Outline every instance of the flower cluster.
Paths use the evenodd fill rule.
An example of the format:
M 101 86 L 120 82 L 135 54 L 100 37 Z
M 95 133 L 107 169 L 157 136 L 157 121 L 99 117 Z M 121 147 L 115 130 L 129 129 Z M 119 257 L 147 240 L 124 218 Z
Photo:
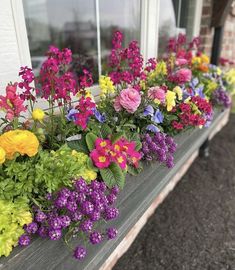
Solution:
M 22 99 L 20 95 L 16 93 L 17 89 L 17 83 L 13 84 L 15 85 L 9 84 L 6 88 L 6 95 L 4 96 L 0 96 L 0 109 L 5 111 L 6 113 L 5 119 L 10 122 L 11 122 L 15 119 L 17 119 L 20 117 L 21 113 L 26 111 L 26 108 L 23 103 L 24 103 L 24 99 Z
M 179 121 L 174 120 L 173 122 L 172 120 L 172 126 L 177 130 L 181 130 L 187 127 L 194 126 L 194 127 L 199 126 L 199 127 L 204 125 L 207 123 L 207 119 L 209 122 L 212 112 L 212 107 L 210 103 L 206 100 L 202 98 L 199 96 L 193 96 L 192 98 L 187 100 L 183 103 L 179 104 L 178 109 L 179 109 L 178 118 L 179 116 Z
M 101 168 L 105 168 L 109 167 L 112 162 L 117 163 L 123 171 L 127 168 L 127 164 L 130 164 L 134 166 L 134 167 L 138 167 L 138 163 L 141 157 L 140 153 L 139 152 L 135 150 L 136 146 L 135 142 L 130 142 L 124 138 L 119 139 L 119 140 L 114 143 L 112 143 L 110 139 L 105 139 L 97 138 L 95 142 L 95 148 L 90 154 L 90 156 L 92 160 L 96 167 Z
M 30 100 L 34 102 L 36 101 L 35 90 L 33 86 L 32 87 L 32 82 L 34 82 L 35 78 L 34 74 L 31 68 L 30 68 L 26 66 L 20 68 L 19 76 L 20 76 L 22 80 L 18 85 L 21 90 L 22 88 L 22 92 L 20 96 L 23 100 Z
M 177 146 L 172 137 L 166 135 L 166 134 L 159 132 L 152 136 L 149 133 L 145 133 L 142 138 L 142 148 L 141 150 L 142 158 L 148 161 L 152 161 L 155 160 L 161 163 L 165 163 L 168 168 L 172 168 L 174 165 L 174 159 L 173 154 L 175 153 L 176 149 Z
M 226 108 L 229 108 L 231 104 L 231 99 L 229 95 L 228 95 L 224 89 L 220 88 L 219 88 L 215 90 L 212 95 L 212 102 L 215 104 L 222 106 Z
M 106 239 L 114 239 L 117 234 L 117 230 L 114 228 L 107 228 L 106 231 L 101 231 L 97 226 L 102 220 L 109 221 L 117 218 L 119 214 L 118 209 L 114 206 L 119 190 L 116 186 L 109 190 L 104 183 L 96 180 L 88 184 L 81 178 L 77 180 L 74 180 L 73 188 L 69 189 L 64 187 L 54 194 L 48 194 L 47 198 L 48 206 L 44 211 L 36 207 L 34 209 L 34 220 L 25 227 L 25 233 L 20 238 L 18 243 L 22 246 L 27 246 L 30 242 L 31 235 L 36 234 L 43 238 L 47 237 L 53 240 L 59 240 L 65 231 L 65 235 L 66 243 L 68 244 L 71 237 L 81 234 L 86 237 L 92 245 L 98 244 Z M 79 260 L 83 259 L 87 253 L 86 248 L 82 245 L 78 245 L 74 251 L 74 257 Z M 65 230 L 70 227 L 70 230 Z

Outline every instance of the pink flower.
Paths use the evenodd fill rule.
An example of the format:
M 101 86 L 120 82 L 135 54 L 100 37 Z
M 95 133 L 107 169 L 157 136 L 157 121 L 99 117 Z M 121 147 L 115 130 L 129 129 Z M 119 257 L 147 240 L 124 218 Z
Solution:
M 116 112 L 118 112 L 122 110 L 122 108 L 120 102 L 120 96 L 117 96 L 114 101 L 114 108 Z
M 179 66 L 186 65 L 188 63 L 187 59 L 183 58 L 177 58 L 175 62 L 176 65 Z
M 192 73 L 191 70 L 190 70 L 186 68 L 183 68 L 181 69 L 176 72 L 174 77 L 176 82 L 183 83 L 188 82 L 190 81 L 192 77 Z
M 126 111 L 130 113 L 134 113 L 137 109 L 139 106 L 141 102 L 141 97 L 138 91 L 130 87 L 129 88 L 122 90 L 120 94 L 120 101 L 119 99 L 120 104 Z
M 157 87 L 153 87 L 149 88 L 148 93 L 148 97 L 155 100 L 156 98 L 160 103 L 164 103 L 165 101 L 166 92 L 165 91 L 163 88 L 156 86 Z
M 96 167 L 100 168 L 100 169 L 109 167 L 110 163 L 110 161 L 109 157 L 104 154 L 100 152 L 95 149 L 90 153 L 90 156 L 92 160 Z

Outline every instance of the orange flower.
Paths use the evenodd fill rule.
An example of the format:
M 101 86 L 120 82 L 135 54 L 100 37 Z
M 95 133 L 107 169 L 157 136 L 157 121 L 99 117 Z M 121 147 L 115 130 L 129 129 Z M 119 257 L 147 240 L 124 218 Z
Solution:
M 39 145 L 39 142 L 37 138 L 32 132 L 25 130 L 12 130 L 7 132 L 0 136 L 0 147 L 1 147 L 5 150 L 7 159 L 13 159 L 15 154 L 18 153 L 22 155 L 27 155 L 31 157 L 37 154 Z

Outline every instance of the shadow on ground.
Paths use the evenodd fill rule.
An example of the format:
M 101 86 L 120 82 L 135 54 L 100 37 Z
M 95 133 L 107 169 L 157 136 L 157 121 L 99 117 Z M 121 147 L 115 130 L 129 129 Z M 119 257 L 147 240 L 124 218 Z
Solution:
M 231 270 L 235 269 L 235 115 L 232 114 L 228 125 L 211 141 L 210 148 L 210 156 L 207 158 L 197 158 L 186 175 L 182 179 L 174 190 L 157 210 L 142 230 L 129 250 L 119 261 L 113 270 L 206 270 L 223 270 L 227 269 Z

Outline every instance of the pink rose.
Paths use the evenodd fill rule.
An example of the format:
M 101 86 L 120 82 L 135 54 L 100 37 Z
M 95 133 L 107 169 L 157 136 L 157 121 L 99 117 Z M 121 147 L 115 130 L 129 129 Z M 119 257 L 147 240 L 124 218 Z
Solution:
M 177 66 L 181 66 L 187 64 L 188 63 L 187 59 L 183 58 L 177 58 L 175 62 L 175 63 Z
M 176 81 L 180 83 L 190 82 L 188 81 L 190 81 L 192 77 L 192 73 L 191 70 L 187 69 L 188 68 L 184 68 L 179 70 L 175 73 L 175 77 L 174 75 Z
M 117 96 L 114 101 L 114 108 L 116 112 L 122 111 L 121 110 L 122 108 L 120 102 L 120 96 Z
M 160 103 L 164 103 L 165 101 L 165 97 L 166 95 L 165 90 L 158 86 L 154 87 L 149 88 L 148 93 L 148 97 L 152 99 L 156 99 L 160 101 Z
M 139 106 L 141 102 L 141 97 L 139 92 L 133 88 L 130 88 L 129 86 L 129 88 L 122 90 L 120 94 L 119 100 L 120 104 L 126 111 L 130 113 L 134 113 L 137 109 Z M 117 102 L 118 104 L 118 101 Z

